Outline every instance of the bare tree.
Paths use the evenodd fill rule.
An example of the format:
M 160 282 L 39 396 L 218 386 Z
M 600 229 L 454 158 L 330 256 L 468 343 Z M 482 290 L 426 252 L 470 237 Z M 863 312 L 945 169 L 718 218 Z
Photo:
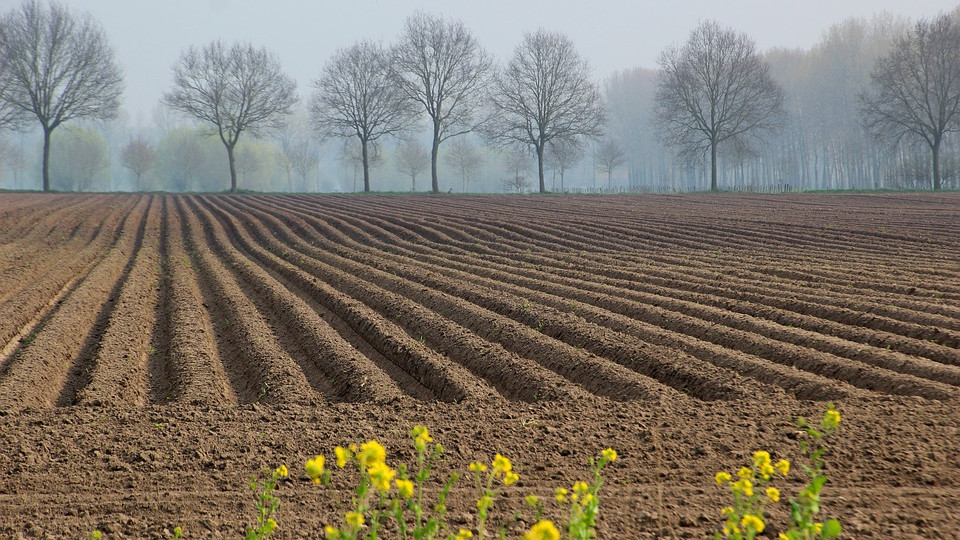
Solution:
M 463 184 L 463 193 L 468 192 L 469 182 L 478 172 L 483 162 L 483 157 L 477 147 L 466 138 L 460 138 L 453 142 L 444 159 L 447 164 L 457 169 L 460 173 Z
M 162 156 L 161 163 L 169 173 L 172 187 L 180 191 L 189 191 L 191 179 L 195 176 L 202 166 L 205 159 L 203 150 L 198 143 L 200 142 L 200 135 L 192 131 L 180 128 L 172 130 L 160 143 L 158 155 Z
M 662 52 L 658 62 L 661 68 L 656 99 L 656 117 L 664 143 L 678 148 L 680 154 L 691 156 L 709 152 L 711 165 L 711 190 L 718 191 L 717 168 L 717 150 L 719 145 L 735 137 L 743 141 L 748 136 L 759 136 L 763 131 L 778 128 L 782 118 L 783 91 L 771 76 L 769 68 L 756 51 L 756 44 L 745 34 L 739 33 L 708 20 L 695 27 L 683 48 L 671 47 Z
M 878 59 L 871 75 L 872 89 L 860 96 L 864 126 L 878 139 L 898 141 L 907 136 L 922 139 L 932 151 L 933 189 L 940 190 L 942 181 L 940 158 L 941 148 L 945 133 L 960 131 L 960 22 L 945 13 L 932 20 L 920 20 L 908 34 L 896 40 L 889 54 Z
M 42 169 L 44 192 L 50 189 L 49 166 L 51 133 L 60 125 L 76 118 L 106 119 L 114 117 L 118 108 L 122 91 L 122 77 L 114 59 L 114 55 L 99 24 L 88 14 L 76 15 L 60 4 L 53 3 L 46 7 L 38 1 L 29 1 L 3 16 L 0 22 L 0 56 L 3 60 L 0 72 L 0 102 L 7 121 L 27 115 L 36 117 L 42 128 L 44 139 Z
M 265 130 L 281 128 L 286 116 L 297 100 L 295 81 L 283 73 L 276 57 L 264 48 L 255 48 L 249 44 L 234 44 L 228 47 L 218 40 L 199 49 L 191 47 L 183 53 L 173 67 L 174 87 L 163 95 L 162 102 L 171 108 L 210 124 L 227 150 L 232 192 L 237 191 L 237 175 L 234 150 L 241 134 L 246 131 L 256 136 Z
M 301 182 L 301 191 L 307 191 L 306 185 L 308 177 L 312 171 L 316 169 L 319 159 L 318 153 L 313 142 L 309 138 L 303 137 L 293 139 L 283 150 L 289 160 L 294 171 L 300 176 Z
M 365 193 L 370 192 L 368 145 L 387 135 L 395 135 L 405 129 L 413 115 L 413 107 L 391 77 L 388 54 L 380 45 L 367 41 L 362 41 L 348 48 L 338 50 L 324 68 L 320 78 L 314 82 L 315 91 L 310 106 L 311 115 L 315 127 L 323 137 L 357 138 L 360 144 Z
M 430 164 L 430 156 L 417 139 L 401 142 L 398 146 L 396 155 L 397 163 L 397 169 L 403 174 L 411 177 L 412 184 L 411 191 L 416 191 L 416 180 L 418 175 L 427 170 Z
M 501 187 L 506 192 L 523 193 L 533 187 L 530 181 L 527 177 L 529 155 L 525 146 L 514 145 L 506 148 L 503 163 L 505 171 L 508 175 L 501 179 Z
M 51 161 L 51 176 L 55 183 L 70 190 L 87 191 L 94 187 L 94 180 L 100 178 L 100 173 L 111 164 L 107 152 L 107 143 L 99 131 L 81 128 L 69 128 L 57 133 L 54 139 L 60 149 Z
M 462 22 L 445 20 L 428 14 L 418 13 L 408 18 L 399 44 L 393 50 L 392 63 L 397 83 L 411 100 L 421 106 L 430 119 L 432 132 L 431 163 L 432 191 L 438 194 L 439 186 L 437 168 L 440 144 L 448 139 L 471 132 L 477 128 L 476 113 L 481 104 L 493 66 L 492 60 Z
M 352 167 L 353 175 L 353 192 L 358 191 L 357 185 L 359 176 L 364 164 L 364 158 L 362 150 L 357 144 L 351 144 L 351 140 L 345 140 L 340 149 L 339 155 L 339 159 L 345 166 Z M 367 164 L 370 169 L 377 168 L 384 164 L 384 159 L 380 145 L 376 140 L 368 145 L 368 150 L 366 158 Z
M 136 188 L 139 192 L 142 188 L 141 181 L 144 174 L 155 166 L 157 158 L 157 153 L 151 144 L 145 139 L 141 137 L 136 137 L 129 142 L 123 149 L 120 157 L 122 165 L 132 171 L 136 176 Z
M 625 152 L 619 142 L 611 138 L 607 138 L 600 142 L 594 153 L 597 168 L 603 173 L 607 175 L 608 185 L 608 190 L 612 189 L 612 174 L 615 170 L 626 162 Z
M 494 139 L 503 143 L 531 146 L 537 158 L 540 193 L 546 192 L 544 176 L 544 156 L 547 144 L 556 139 L 570 139 L 583 136 L 594 137 L 601 135 L 605 116 L 599 89 L 591 80 L 589 64 L 578 53 L 572 40 L 563 34 L 541 30 L 535 33 L 526 33 L 507 66 L 497 77 L 492 100 L 494 116 L 487 133 Z
M 563 138 L 551 140 L 547 147 L 547 154 L 546 159 L 556 173 L 559 173 L 560 179 L 560 189 L 562 193 L 565 189 L 564 181 L 565 179 L 565 173 L 582 161 L 585 156 L 585 149 L 582 140 L 578 138 Z

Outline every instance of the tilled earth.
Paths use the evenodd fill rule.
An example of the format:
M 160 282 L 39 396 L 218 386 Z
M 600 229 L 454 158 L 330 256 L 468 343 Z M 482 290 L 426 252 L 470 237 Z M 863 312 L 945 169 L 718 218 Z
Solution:
M 514 459 L 522 479 L 496 503 L 504 516 L 519 509 L 525 494 L 548 495 L 587 476 L 587 460 L 609 445 L 620 453 L 601 492 L 601 538 L 704 537 L 717 528 L 727 499 L 712 477 L 719 469 L 736 470 L 759 448 L 795 461 L 799 447 L 795 416 L 820 416 L 828 400 L 837 403 L 845 421 L 830 444 L 824 513 L 840 519 L 854 538 L 960 538 L 960 389 L 960 195 L 862 195 L 549 197 L 46 195 L 6 194 L 0 202 L 0 538 L 83 538 L 96 528 L 110 538 L 165 538 L 179 524 L 190 537 L 238 537 L 254 512 L 248 476 L 285 462 L 294 473 L 281 486 L 280 537 L 319 537 L 350 495 L 343 481 L 327 489 L 312 485 L 301 471 L 304 460 L 340 445 L 376 437 L 398 458 L 409 458 L 408 428 L 425 423 L 448 451 L 440 475 L 500 452 Z M 473 492 L 463 480 L 452 495 L 451 520 L 456 527 L 472 525 Z M 797 470 L 780 486 L 786 495 L 800 488 Z M 779 506 L 766 533 L 775 539 L 785 506 Z

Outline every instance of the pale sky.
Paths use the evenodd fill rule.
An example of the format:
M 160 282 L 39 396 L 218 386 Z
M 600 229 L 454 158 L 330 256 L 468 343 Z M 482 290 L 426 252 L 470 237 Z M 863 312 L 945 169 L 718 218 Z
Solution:
M 125 107 L 134 119 L 149 121 L 150 113 L 170 83 L 170 68 L 183 48 L 216 40 L 252 42 L 255 46 L 264 46 L 279 56 L 285 71 L 296 79 L 302 99 L 312 92 L 311 84 L 333 51 L 364 38 L 392 43 L 400 33 L 405 18 L 417 9 L 462 20 L 476 35 L 484 47 L 501 61 L 507 59 L 524 32 L 542 28 L 569 34 L 590 63 L 598 81 L 619 70 L 635 67 L 655 67 L 658 54 L 666 46 L 685 41 L 690 30 L 701 20 L 712 19 L 750 35 L 762 51 L 773 47 L 808 48 L 817 42 L 824 29 L 851 16 L 868 16 L 883 11 L 916 19 L 954 8 L 958 4 L 944 0 L 501 0 L 472 1 L 450 0 L 345 0 L 341 1 L 271 0 L 65 0 L 73 10 L 89 11 L 102 23 L 125 76 Z M 19 0 L 0 0 L 2 12 L 19 4 Z

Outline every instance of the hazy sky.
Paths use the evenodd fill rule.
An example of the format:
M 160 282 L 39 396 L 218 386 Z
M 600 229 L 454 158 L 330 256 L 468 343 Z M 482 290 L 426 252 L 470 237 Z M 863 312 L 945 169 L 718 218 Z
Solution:
M 776 46 L 809 48 L 830 25 L 852 16 L 868 16 L 884 10 L 915 19 L 951 9 L 958 5 L 944 0 L 499 0 L 340 0 L 65 0 L 72 9 L 89 11 L 101 21 L 125 74 L 126 107 L 133 119 L 149 120 L 151 111 L 170 83 L 170 68 L 182 49 L 220 39 L 228 41 L 244 40 L 277 53 L 287 73 L 295 77 L 302 98 L 311 92 L 310 84 L 333 51 L 362 38 L 392 42 L 398 36 L 405 18 L 418 9 L 463 20 L 489 51 L 502 60 L 508 57 L 524 32 L 543 28 L 568 33 L 591 64 L 598 81 L 615 71 L 637 66 L 655 67 L 658 53 L 667 45 L 684 41 L 691 29 L 702 19 L 715 19 L 750 35 L 763 51 Z M 3 12 L 20 3 L 16 0 L 0 0 Z

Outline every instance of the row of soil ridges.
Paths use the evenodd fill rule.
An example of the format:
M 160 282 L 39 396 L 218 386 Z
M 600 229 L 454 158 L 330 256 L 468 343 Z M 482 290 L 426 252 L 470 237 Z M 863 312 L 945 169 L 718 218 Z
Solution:
M 617 401 L 729 401 L 761 396 L 771 399 L 837 400 L 883 394 L 947 401 L 960 396 L 960 194 L 641 196 L 464 196 L 66 195 L 18 194 L 0 200 L 0 411 L 84 405 L 133 406 L 176 404 L 225 407 L 254 403 L 314 405 L 335 402 L 445 401 L 528 402 L 601 397 Z

